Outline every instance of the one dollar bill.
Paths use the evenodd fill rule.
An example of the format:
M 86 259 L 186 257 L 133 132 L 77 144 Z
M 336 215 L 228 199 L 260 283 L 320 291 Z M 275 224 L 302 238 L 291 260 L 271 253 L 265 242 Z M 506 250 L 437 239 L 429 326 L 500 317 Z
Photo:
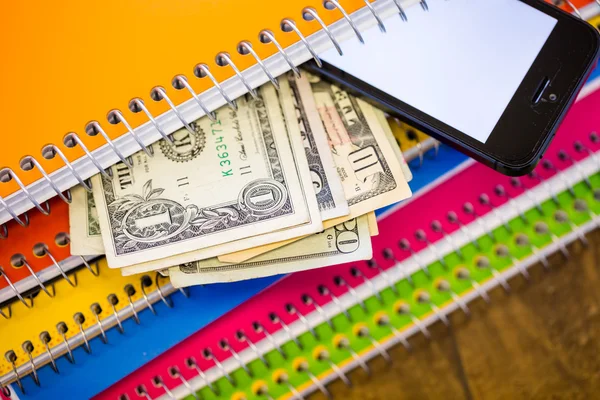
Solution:
M 292 159 L 296 166 L 309 215 L 309 220 L 305 223 L 291 227 L 228 242 L 200 249 L 126 267 L 121 269 L 123 275 L 129 275 L 167 268 L 172 266 L 204 259 L 285 239 L 300 237 L 321 231 L 324 229 L 321 219 L 323 210 L 330 212 L 342 208 L 348 209 L 344 199 L 341 203 L 332 203 L 333 196 L 329 185 L 332 181 L 326 179 L 324 175 L 322 179 L 315 175 L 322 172 L 315 171 L 315 165 L 310 169 L 305 149 L 306 143 L 301 134 L 300 126 L 297 120 L 293 102 L 289 88 L 286 81 L 282 79 L 280 83 L 280 96 L 271 85 L 266 85 L 260 88 L 259 92 L 264 100 L 272 117 L 277 113 L 284 116 L 286 130 L 279 133 L 288 137 L 292 152 Z M 315 197 L 315 179 L 320 182 L 320 197 Z
M 191 129 L 181 129 L 173 134 L 173 143 L 163 140 L 150 146 L 151 157 L 141 151 L 132 156 L 133 165 L 130 169 L 122 162 L 110 168 L 112 180 L 101 174 L 93 177 L 93 188 L 107 260 L 110 268 L 118 268 L 155 260 L 235 240 L 262 234 L 305 223 L 309 218 L 298 170 L 294 163 L 282 115 L 279 110 L 271 110 L 260 96 L 256 99 L 246 96 L 237 100 L 238 110 L 223 107 L 216 111 L 217 121 L 204 117 L 189 124 Z

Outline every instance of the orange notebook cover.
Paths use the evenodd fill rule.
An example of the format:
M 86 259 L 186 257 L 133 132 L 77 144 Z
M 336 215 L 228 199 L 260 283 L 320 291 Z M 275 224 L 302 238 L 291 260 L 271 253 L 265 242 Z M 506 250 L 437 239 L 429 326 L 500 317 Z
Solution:
M 264 0 L 259 2 L 235 0 L 143 0 L 88 2 L 69 0 L 54 2 L 24 0 L 0 2 L 0 28 L 2 59 L 0 73 L 3 144 L 0 148 L 0 195 L 5 203 L 0 202 L 0 223 L 10 219 L 6 204 L 18 215 L 34 203 L 16 206 L 7 198 L 38 180 L 51 182 L 53 172 L 67 166 L 57 153 L 56 147 L 70 163 L 86 155 L 81 145 L 69 147 L 62 142 L 67 134 L 75 133 L 90 152 L 108 144 L 98 129 L 90 130 L 90 122 L 97 122 L 110 141 L 130 132 L 122 121 L 108 121 L 110 110 L 119 110 L 123 119 L 134 129 L 150 121 L 145 112 L 132 112 L 128 106 L 132 99 L 140 98 L 152 116 L 156 117 L 171 109 L 166 100 L 154 101 L 150 95 L 153 88 L 161 87 L 175 106 L 193 97 L 187 89 L 176 90 L 173 86 L 173 77 L 184 75 L 192 90 L 199 94 L 215 85 L 209 77 L 198 78 L 193 74 L 197 64 L 205 64 L 218 83 L 237 75 L 232 65 L 242 72 L 258 62 L 252 54 L 240 54 L 238 50 L 241 41 L 249 42 L 261 61 L 279 52 L 274 42 L 262 43 L 258 34 L 268 29 L 282 50 L 323 28 L 316 18 L 304 19 L 306 7 L 312 8 L 325 25 L 344 18 L 343 12 L 350 13 L 366 6 L 365 0 L 328 1 L 328 10 L 322 0 Z M 289 18 L 298 30 L 286 32 L 281 28 L 283 18 Z M 232 64 L 218 65 L 216 59 L 219 53 L 226 53 Z M 33 165 L 26 156 L 33 157 L 39 164 Z

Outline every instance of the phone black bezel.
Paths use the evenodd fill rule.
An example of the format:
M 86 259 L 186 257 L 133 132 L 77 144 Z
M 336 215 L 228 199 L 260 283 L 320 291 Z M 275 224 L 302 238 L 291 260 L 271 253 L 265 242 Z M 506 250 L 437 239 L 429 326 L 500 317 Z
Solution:
M 507 175 L 523 175 L 533 169 L 549 144 L 556 130 L 596 62 L 599 53 L 600 37 L 592 26 L 550 4 L 536 0 L 519 0 L 557 19 L 557 24 L 486 142 L 482 143 L 388 94 L 341 70 L 324 62 L 321 69 L 313 62 L 309 63 L 309 69 L 334 82 L 342 84 L 352 92 L 362 97 L 391 114 L 432 136 L 456 148 L 479 161 Z M 544 76 L 549 76 L 552 80 L 541 101 L 534 107 L 530 99 Z M 556 102 L 549 101 L 548 96 L 551 92 L 559 96 Z

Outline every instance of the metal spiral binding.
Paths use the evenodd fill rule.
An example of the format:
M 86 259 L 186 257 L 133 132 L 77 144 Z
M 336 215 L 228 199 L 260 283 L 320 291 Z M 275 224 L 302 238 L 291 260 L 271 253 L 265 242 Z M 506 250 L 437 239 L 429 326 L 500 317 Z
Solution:
M 154 157 L 152 152 L 151 149 L 144 145 L 144 144 L 138 135 L 127 121 L 121 111 L 117 110 L 113 110 L 108 113 L 107 118 L 108 122 L 114 125 L 121 123 L 125 126 L 127 130 L 145 153 L 150 157 Z
M 63 268 L 58 260 L 54 257 L 47 244 L 41 242 L 34 245 L 32 249 L 32 254 L 38 258 L 47 258 L 51 262 L 48 268 L 55 268 L 60 276 L 73 287 L 77 287 L 77 271 L 71 273 Z M 11 264 L 12 268 L 16 268 L 25 267 L 30 275 L 30 279 L 34 280 L 37 288 L 45 293 L 50 297 L 54 297 L 55 291 L 54 284 L 51 292 L 29 263 L 26 256 L 22 254 L 16 253 L 11 256 Z M 0 277 L 3 277 L 14 294 L 14 297 L 20 301 L 29 309 L 33 306 L 33 298 L 30 296 L 30 303 L 26 302 L 21 293 L 19 292 L 14 283 L 4 269 L 0 265 Z M 93 275 L 98 277 L 99 271 L 96 263 L 94 268 L 83 256 L 71 256 L 74 257 L 79 257 L 81 261 L 81 265 Z M 59 241 L 61 246 L 69 243 L 70 239 L 67 233 L 60 233 L 56 236 L 57 244 Z
M 310 7 L 308 7 L 303 10 L 303 19 L 307 21 L 312 21 L 314 20 L 318 22 L 326 33 L 331 42 L 340 56 L 344 55 L 338 42 L 330 30 L 324 22 L 317 13 L 315 9 Z
M 304 398 L 297 390 L 289 381 L 289 376 L 288 376 L 286 371 L 284 370 L 277 370 L 274 374 L 274 379 L 277 384 L 281 385 L 285 385 L 290 391 L 295 399 L 304 400 Z
M 571 0 L 552 0 L 552 2 L 555 6 L 559 6 L 565 4 L 569 7 L 574 14 L 581 19 L 583 19 L 583 18 L 579 10 L 573 3 Z
M 482 291 L 480 287 L 473 281 L 470 282 L 481 298 L 489 302 L 489 298 L 486 292 Z M 465 303 L 461 301 L 457 294 L 455 292 L 452 298 L 465 313 L 469 313 Z M 436 284 L 437 289 L 441 291 L 451 291 L 447 281 L 441 281 Z M 566 218 L 565 220 L 566 214 L 563 210 L 558 210 L 556 219 L 565 223 L 570 223 Z M 464 279 L 469 279 L 468 272 L 466 269 L 458 269 L 457 275 Z M 578 230 L 576 226 L 572 225 L 572 230 L 579 238 L 583 243 L 585 235 Z M 415 296 L 425 302 L 429 302 L 428 297 L 422 290 Z M 437 319 L 446 320 L 446 318 L 442 310 L 434 310 Z M 387 325 L 385 315 L 378 315 L 377 318 L 379 325 Z M 378 348 L 383 345 L 377 342 L 373 344 L 376 350 L 386 359 L 386 355 L 382 354 Z M 504 248 L 500 247 L 501 251 L 500 252 L 510 256 L 510 254 L 506 254 L 507 249 L 504 245 Z M 364 328 L 357 328 L 359 332 L 362 330 L 363 335 L 368 335 L 368 332 L 364 332 Z M 519 265 L 518 260 L 513 260 L 514 265 L 518 268 Z M 577 202 L 575 207 L 578 207 L 585 212 L 586 208 L 581 206 L 577 206 Z M 384 252 L 384 257 L 390 259 L 389 253 Z M 399 341 L 404 344 L 402 338 L 398 338 Z M 357 276 L 356 271 L 352 275 Z M 336 371 L 333 371 L 333 374 L 337 375 Z M 498 193 L 499 197 L 504 194 Z M 456 217 L 451 218 L 456 221 Z M 373 261 L 371 261 L 370 265 L 373 265 Z M 594 218 L 598 218 L 595 214 Z M 454 246 L 452 251 L 455 251 Z M 355 303 L 359 304 L 357 300 Z M 598 195 L 598 196 L 600 200 L 600 195 Z M 469 229 L 466 226 L 465 229 Z
M 39 212 L 46 216 L 50 214 L 50 207 L 48 202 L 45 202 L 46 206 L 45 208 L 36 200 L 18 176 L 9 168 L 5 168 L 0 171 L 0 182 L 8 182 L 14 180 Z
M 360 32 L 354 22 L 343 7 L 339 3 L 337 0 L 327 0 L 323 2 L 325 8 L 330 10 L 337 9 L 342 13 L 343 17 L 347 22 L 351 28 L 354 32 L 358 40 L 363 44 L 365 43 L 363 38 Z
M 323 285 L 319 285 L 317 289 L 320 295 L 324 297 L 329 297 L 333 303 L 337 306 L 341 313 L 345 316 L 348 321 L 352 321 L 352 318 L 349 313 L 346 309 L 341 303 L 337 296 L 332 293 L 327 286 Z
M 149 120 L 153 125 L 156 130 L 161 136 L 164 140 L 171 144 L 173 143 L 172 138 L 164 132 L 164 131 L 147 108 L 142 100 L 138 98 L 134 98 L 129 101 L 128 107 L 131 112 L 135 114 L 143 111 L 146 116 L 147 116 Z M 94 161 L 97 165 L 96 161 Z
M 0 204 L 11 216 L 17 223 L 23 227 L 29 226 L 29 218 L 26 212 L 22 214 L 23 219 L 18 215 L 14 211 L 6 202 L 0 195 Z M 8 229 L 4 223 L 3 226 L 3 238 L 6 238 L 8 235 Z
M 364 263 L 366 268 L 381 271 L 377 276 L 381 276 L 397 298 L 393 308 L 396 313 L 409 316 L 416 329 L 426 337 L 431 337 L 426 326 L 438 320 L 449 326 L 446 309 L 441 309 L 431 301 L 431 293 L 423 289 L 416 289 L 413 294 L 415 300 L 430 307 L 435 318 L 424 321 L 411 312 L 410 307 L 400 296 L 395 286 L 400 281 L 409 279 L 409 274 L 401 273 L 399 281 L 393 281 L 386 272 L 395 268 L 402 269 L 402 264 L 393 249 L 387 248 L 382 251 L 383 258 L 394 263 L 387 269 L 383 269 L 374 258 Z M 392 341 L 380 342 L 371 334 L 367 325 L 352 318 L 338 296 L 332 292 L 325 283 L 316 287 L 323 303 L 331 301 L 338 313 L 354 324 L 353 334 L 371 342 L 374 352 L 389 362 L 393 361 L 386 349 L 393 345 Z M 283 307 L 289 315 L 295 315 L 307 333 L 318 339 L 314 326 L 324 322 L 336 333 L 335 324 L 317 301 L 305 293 L 300 300 L 306 306 L 312 306 L 320 321 L 311 325 L 308 315 L 302 313 L 290 302 Z M 468 316 L 470 312 L 467 303 L 453 289 L 447 279 L 433 279 L 429 272 L 426 276 L 432 281 L 434 290 L 450 295 L 450 300 Z M 333 341 L 337 348 L 346 351 L 366 373 L 371 373 L 366 361 L 373 355 L 360 356 L 352 348 L 348 337 L 338 332 Z M 316 361 L 328 363 L 331 368 L 333 377 L 351 385 L 346 373 L 331 361 L 327 350 L 323 345 L 317 345 L 312 352 Z M 306 374 L 318 390 L 329 397 L 330 393 L 323 382 L 313 374 L 306 359 L 299 357 L 293 360 L 293 368 L 299 373 Z M 349 278 L 356 279 L 357 285 L 366 285 L 374 297 L 384 304 L 379 292 L 364 271 L 354 264 L 348 271 Z M 508 291 L 510 287 L 507 281 L 485 256 L 480 255 L 473 258 L 477 268 L 488 269 L 492 272 L 491 280 Z M 278 325 L 289 343 L 295 343 L 301 350 L 304 346 L 288 324 L 284 322 L 276 312 L 272 311 L 268 316 L 276 331 Z M 477 296 L 489 304 L 490 300 L 487 291 L 471 277 L 468 269 L 460 266 L 453 271 L 457 278 L 470 283 Z M 346 292 L 352 299 L 352 303 L 367 311 L 367 307 L 352 284 L 342 276 L 337 275 L 332 283 Z M 389 316 L 383 311 L 374 316 L 377 324 L 388 328 L 397 342 L 402 343 L 407 350 L 411 349 L 405 335 L 391 324 Z M 218 343 L 221 350 L 229 354 L 244 371 L 252 378 L 252 372 L 242 358 L 240 351 L 234 351 L 226 337 Z M 480 249 L 470 227 L 463 222 L 456 212 L 451 211 L 447 214 L 449 223 L 457 224 L 458 228 L 476 248 Z M 290 383 L 286 370 L 278 369 L 271 374 L 276 384 L 286 386 L 294 398 L 301 399 L 305 397 Z M 287 360 L 287 355 L 269 331 L 260 322 L 254 322 L 253 331 L 263 334 L 271 349 L 276 350 Z M 233 337 L 241 344 L 245 344 L 264 365 L 270 368 L 258 346 L 249 340 L 242 330 L 238 329 Z M 237 384 L 224 365 L 207 347 L 202 353 L 205 359 L 213 361 L 221 376 L 226 378 L 236 388 Z M 494 248 L 499 256 L 511 258 L 512 264 L 525 278 L 529 273 L 511 253 L 506 245 L 499 243 Z M 429 227 L 440 235 L 450 245 L 451 251 L 460 257 L 461 249 L 441 227 L 440 221 L 434 220 Z M 555 221 L 571 224 L 571 230 L 583 242 L 585 235 L 566 216 L 566 212 L 559 208 L 556 212 Z M 189 368 L 194 369 L 205 385 L 218 395 L 211 381 L 195 362 L 191 366 L 188 358 L 186 362 Z M 419 256 L 408 240 L 404 239 L 399 242 L 399 250 L 408 251 L 413 260 Z M 199 398 L 192 385 L 175 372 L 170 375 L 180 380 L 189 395 Z M 268 398 L 268 386 L 260 380 L 253 388 L 254 393 L 263 395 Z M 528 236 L 520 232 L 515 238 L 517 245 L 532 246 Z M 424 230 L 417 230 L 415 240 L 425 241 L 430 250 L 435 244 L 427 239 Z M 532 247 L 534 258 L 547 266 L 547 259 L 539 254 L 539 250 Z M 483 205 L 491 208 L 490 213 L 497 212 L 495 204 L 488 196 Z M 500 198 L 506 198 L 507 192 L 496 187 L 493 193 Z M 581 203 L 575 203 L 575 209 L 581 212 L 592 211 Z M 417 261 L 418 268 L 412 272 L 426 270 L 427 266 L 424 261 Z M 546 224 L 545 229 L 534 229 L 537 235 L 551 234 Z M 471 206 L 462 210 L 467 215 L 472 215 L 476 212 Z M 575 151 L 586 151 L 583 144 L 575 144 Z M 600 220 L 596 214 L 589 214 L 596 219 L 595 223 L 600 227 Z M 163 383 L 165 395 L 173 392 Z M 600 190 L 596 189 L 595 199 L 600 202 Z M 168 371 L 179 371 L 179 366 L 173 365 Z M 436 251 L 438 262 L 445 256 Z M 517 216 L 522 215 L 522 210 L 515 208 Z M 507 207 L 516 207 L 508 199 Z M 554 236 L 553 241 L 560 244 L 560 239 Z M 540 207 L 536 201 L 531 207 Z M 530 220 L 522 219 L 525 223 L 530 224 Z M 476 214 L 476 222 L 481 217 Z
M 269 30 L 262 30 L 259 34 L 259 41 L 264 44 L 273 43 L 297 78 L 300 78 L 300 73 L 297 67 L 293 63 L 289 57 L 287 53 L 279 43 L 274 36 L 273 32 Z
M 62 151 L 56 146 L 51 144 L 46 146 L 42 150 L 42 155 L 44 158 L 49 160 L 54 158 L 58 154 L 66 166 L 82 187 L 84 187 L 88 192 L 92 193 L 92 186 L 89 180 L 85 181 L 75 169 L 71 163 L 66 157 Z
M 374 260 L 376 259 L 372 259 L 367 261 L 367 266 L 372 269 L 376 269 L 378 271 L 379 275 L 383 277 L 384 279 L 388 284 L 388 285 L 396 295 L 398 294 L 398 290 L 392 283 L 391 277 L 390 277 L 384 269 L 380 267 L 378 263 Z M 388 254 L 387 251 L 386 254 Z
M 148 400 L 152 399 L 151 398 L 148 393 L 146 387 L 143 385 L 139 385 L 136 389 L 136 394 L 140 397 L 146 398 Z
M 310 53 L 312 56 L 316 64 L 320 67 L 322 67 L 322 62 L 312 47 L 308 42 L 306 38 L 296 26 L 295 22 L 288 18 L 284 18 L 281 23 L 281 27 L 282 31 L 286 32 L 290 32 L 292 31 L 296 33 L 301 41 Z
M 16 288 L 11 280 L 7 275 L 5 271 L 1 265 L 0 268 L 0 276 L 2 276 L 13 291 L 21 303 L 25 305 L 26 308 L 31 308 L 33 305 L 33 299 L 29 298 L 30 302 L 29 303 L 25 301 L 25 299 L 21 294 Z
M 304 358 L 300 357 L 294 360 L 294 368 L 297 372 L 306 374 L 317 388 L 328 398 L 332 398 L 332 397 L 328 390 L 314 374 L 310 370 L 309 363 Z
M 221 85 L 216 79 L 210 71 L 206 64 L 198 64 L 194 70 L 194 75 L 198 78 L 203 78 L 208 77 L 212 82 L 221 95 L 233 110 L 237 110 L 237 106 L 236 102 L 229 97 L 225 92 Z
M 398 9 L 399 15 L 401 19 L 405 22 L 409 21 L 408 20 L 407 16 L 401 4 L 400 5 L 400 0 L 393 0 L 394 2 L 394 3 Z
M 239 365 L 246 373 L 251 379 L 255 376 L 253 374 L 247 366 L 242 360 L 237 352 L 230 346 L 228 341 L 226 340 L 228 339 L 221 339 L 220 343 L 219 341 L 219 346 L 222 350 L 230 353 L 232 357 L 236 360 Z
M 315 331 L 306 318 L 303 313 L 302 313 L 291 303 L 287 303 L 285 307 L 287 312 L 291 315 L 296 315 L 313 337 L 318 340 L 319 336 L 317 332 Z
M 367 338 L 371 342 L 373 346 L 386 362 L 391 363 L 392 361 L 391 357 L 379 341 L 376 340 L 371 334 L 367 326 L 363 323 L 358 323 L 360 324 L 355 325 L 353 334 L 360 338 Z
M 225 377 L 234 387 L 238 385 L 237 384 L 233 377 L 228 373 L 220 361 L 215 357 L 214 356 L 210 348 L 205 348 L 202 350 L 202 354 L 205 359 L 213 362 L 215 366 L 219 369 L 223 377 Z
M 260 359 L 264 365 L 268 368 L 270 368 L 270 364 L 266 359 L 264 356 L 258 349 L 254 342 L 249 339 L 242 330 L 238 330 L 236 333 L 236 338 L 241 342 L 246 342 L 248 345 L 252 350 L 258 359 Z
M 222 52 L 217 55 L 216 60 L 217 65 L 222 66 L 230 66 L 233 70 L 236 75 L 240 80 L 254 99 L 258 99 L 258 95 L 255 89 L 250 86 L 250 85 L 244 77 L 239 69 L 231 59 L 230 55 L 226 52 Z
M 400 341 L 407 351 L 412 350 L 412 347 L 408 341 L 404 338 L 399 330 L 391 324 L 391 321 L 388 315 L 384 312 L 379 312 L 375 317 L 376 321 L 379 326 L 384 326 L 388 328 L 396 338 Z
M 220 395 L 220 392 L 212 383 L 206 376 L 204 372 L 199 367 L 194 357 L 190 357 L 185 360 L 186 365 L 189 369 L 193 369 L 201 379 L 205 385 L 206 386 L 216 395 Z
M 287 324 L 280 319 L 278 315 L 274 312 L 269 313 L 269 318 L 273 324 L 279 324 L 286 333 L 289 339 L 292 341 L 302 350 L 303 346 L 299 340 L 298 339 L 298 338 L 293 335 L 291 330 Z
M 398 244 L 401 249 L 410 251 L 413 257 L 419 268 L 419 270 L 424 271 L 428 275 L 430 275 L 427 266 L 422 264 L 418 255 L 415 254 L 413 250 L 409 246 L 407 239 L 402 239 Z M 383 249 L 383 259 L 392 261 L 396 265 L 400 265 L 400 261 L 396 257 L 393 250 L 388 247 L 388 248 Z M 403 281 L 405 279 L 411 286 L 415 286 L 411 276 L 407 274 L 400 268 L 397 268 Z M 374 258 L 370 263 L 377 265 L 378 268 L 381 269 Z M 398 290 L 394 290 L 397 295 Z
M 60 265 L 56 259 L 49 250 L 47 245 L 43 243 L 37 243 L 33 248 L 33 252 L 36 257 L 47 257 L 51 259 L 52 264 L 59 272 L 64 279 L 73 287 L 77 286 L 77 279 L 75 274 L 74 276 L 74 280 L 71 279 Z M 85 262 L 85 258 L 84 260 L 82 256 L 82 260 Z
M 430 137 L 422 141 L 416 131 L 412 128 L 408 127 L 405 132 L 407 141 L 414 143 L 414 148 L 416 148 L 416 155 L 411 148 L 407 152 L 403 153 L 406 161 L 412 169 L 418 169 L 422 167 L 426 157 L 434 159 L 436 158 L 439 152 L 440 142 Z M 395 123 L 398 127 L 402 128 L 404 124 L 396 118 L 389 118 L 388 121 Z M 397 139 L 396 139 L 400 147 L 402 143 Z M 416 159 L 418 159 L 418 163 L 412 162 Z
M 349 353 L 355 362 L 357 362 L 366 373 L 369 377 L 372 374 L 369 367 L 350 345 L 349 339 L 343 334 L 339 334 L 334 337 L 334 343 L 336 348 L 345 350 Z
M 287 354 L 284 351 L 277 343 L 269 332 L 258 321 L 253 322 L 253 327 L 256 333 L 262 333 L 266 336 L 265 337 L 270 343 L 279 353 L 284 359 L 288 358 Z
M 65 321 L 61 321 L 56 324 L 56 332 L 45 331 L 40 333 L 39 342 L 25 341 L 21 346 L 29 360 L 26 364 L 16 367 L 17 355 L 14 350 L 8 350 L 4 355 L 7 361 L 13 364 L 12 377 L 0 386 L 15 381 L 21 392 L 25 393 L 23 379 L 30 374 L 36 385 L 41 385 L 37 370 L 42 366 L 49 363 L 55 373 L 60 374 L 56 361 L 60 356 L 65 356 L 69 362 L 75 364 L 76 360 L 73 353 L 75 347 L 82 345 L 86 353 L 92 354 L 93 350 L 90 340 L 94 337 L 99 337 L 104 344 L 108 344 L 107 330 L 116 326 L 120 333 L 125 333 L 122 321 L 130 316 L 139 320 L 138 311 L 147 308 L 153 309 L 152 304 L 161 300 L 170 307 L 174 305 L 166 300 L 169 295 L 177 290 L 168 285 L 170 293 L 165 292 L 165 287 L 156 286 L 154 293 L 144 293 L 146 287 L 153 282 L 148 275 L 140 277 L 139 288 L 143 293 L 142 298 L 134 303 L 131 296 L 136 292 L 136 288 L 129 284 L 124 287 L 124 295 L 129 299 L 129 304 L 117 312 L 116 305 L 120 303 L 118 295 L 112 293 L 107 296 L 108 308 L 113 312 L 102 320 L 103 306 L 97 302 L 91 304 L 89 308 L 92 314 L 88 316 L 96 321 L 88 328 L 83 327 L 88 317 L 82 312 L 78 312 L 73 315 L 73 320 L 78 332 L 69 337 L 69 327 Z M 54 334 L 62 338 L 62 344 L 51 348 L 49 344 Z M 32 356 L 36 346 L 40 346 L 45 350 L 38 357 Z M 29 305 L 19 293 L 18 298 L 28 307 L 33 306 L 33 302 Z M 3 271 L 0 266 L 0 274 L 7 278 Z M 179 289 L 187 298 L 188 294 Z M 155 282 L 160 282 L 156 278 Z
M 36 167 L 42 174 L 44 178 L 56 193 L 62 200 L 68 204 L 72 201 L 70 189 L 66 191 L 67 195 L 65 196 L 58 188 L 55 183 L 52 179 L 46 172 L 40 164 L 34 157 L 30 156 L 26 156 L 21 160 L 20 164 L 20 168 L 24 171 L 29 171 Z M 49 206 L 48 211 L 49 213 Z
M 39 288 L 44 292 L 50 297 L 54 297 L 56 293 L 53 284 L 52 287 L 52 294 L 48 289 L 44 283 L 41 280 L 28 262 L 25 256 L 21 254 L 14 254 L 11 260 L 11 263 L 14 268 L 19 268 L 24 266 L 28 271 L 32 277 L 36 282 Z
M 173 394 L 164 383 L 161 377 L 158 376 L 153 379 L 153 384 L 157 387 L 162 388 L 165 392 L 166 395 L 170 398 L 175 400 L 176 398 Z
M 438 260 L 447 271 L 448 266 L 442 254 L 439 253 L 437 246 L 428 239 L 427 235 L 423 229 L 419 229 L 413 234 L 418 241 L 423 242 L 432 250 Z M 434 223 L 434 221 L 431 222 Z
M 353 266 L 350 270 L 351 275 L 356 278 L 362 280 L 364 284 L 368 286 L 373 296 L 381 303 L 383 303 L 383 299 L 382 299 L 380 291 L 376 289 L 372 281 L 365 275 L 363 273 L 361 270 Z M 363 304 L 365 303 L 360 303 Z
M 314 300 L 311 296 L 307 294 L 303 294 L 302 297 L 302 302 L 307 306 L 312 305 L 320 316 L 322 317 L 323 321 L 327 323 L 329 327 L 333 328 L 333 323 L 329 317 L 328 318 L 322 307 L 316 302 Z
M 401 239 L 398 244 L 399 248 L 410 253 L 411 256 L 417 264 L 420 270 L 424 272 L 430 279 L 431 273 L 428 268 L 427 264 L 422 261 L 420 256 L 417 253 L 412 247 L 410 243 L 407 239 Z M 384 258 L 387 257 L 389 258 L 389 253 L 384 250 Z M 411 285 L 414 286 L 412 279 L 407 277 Z M 393 259 L 397 260 L 397 258 L 393 255 Z M 388 254 L 386 257 L 386 253 Z
M 12 309 L 11 304 L 9 304 L 6 309 L 8 310 L 6 311 L 1 308 L 0 309 L 0 315 L 6 319 L 10 319 L 12 316 Z
M 260 58 L 253 48 L 250 42 L 246 41 L 243 41 L 239 43 L 237 50 L 239 54 L 244 55 L 251 54 L 257 62 L 257 63 L 268 78 L 277 90 L 279 90 L 279 84 L 277 79 L 271 73 L 266 67 L 264 63 Z
M 168 369 L 169 374 L 172 378 L 179 379 L 181 382 L 192 395 L 195 399 L 199 400 L 199 398 L 195 392 L 193 390 L 190 384 L 186 378 L 182 375 L 178 367 L 172 367 Z
M 176 116 L 180 121 L 188 132 L 193 135 L 195 135 L 195 131 L 190 125 L 183 117 L 173 102 L 169 97 L 166 92 L 164 88 L 159 86 L 152 89 L 150 97 L 157 102 L 163 100 L 167 103 Z M 153 156 L 149 150 L 144 146 L 145 151 L 148 155 Z
M 66 135 L 63 140 L 65 147 L 72 148 L 79 145 L 86 155 L 92 162 L 97 169 L 100 174 L 107 178 L 112 180 L 112 175 L 105 170 L 100 164 L 98 160 L 92 155 L 83 142 L 76 133 L 73 132 Z
M 377 24 L 379 28 L 382 33 L 386 33 L 386 28 L 381 19 L 381 18 L 371 3 L 370 0 L 364 0 L 367 7 L 377 22 Z
M 124 164 L 129 168 L 133 168 L 133 163 L 131 159 L 124 156 L 120 150 L 116 146 L 112 140 L 110 139 L 108 135 L 97 121 L 92 121 L 85 126 L 85 132 L 90 136 L 94 136 L 100 134 L 111 148 L 114 153 L 116 154 L 123 164 Z

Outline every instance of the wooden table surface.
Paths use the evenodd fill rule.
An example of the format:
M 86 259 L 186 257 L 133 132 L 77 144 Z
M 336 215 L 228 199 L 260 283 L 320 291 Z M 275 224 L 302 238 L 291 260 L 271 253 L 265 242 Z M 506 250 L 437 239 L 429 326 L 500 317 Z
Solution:
M 577 241 L 569 247 L 571 255 L 568 261 L 557 253 L 550 257 L 551 268 L 547 272 L 540 263 L 530 268 L 531 278 L 529 282 L 520 276 L 511 280 L 512 291 L 508 294 L 499 287 L 490 292 L 491 304 L 487 304 L 480 299 L 470 304 L 471 317 L 457 311 L 450 316 L 450 328 L 437 321 L 431 328 L 432 337 L 429 341 L 422 335 L 416 335 L 409 340 L 414 349 L 409 353 L 400 345 L 390 350 L 394 362 L 390 366 L 380 357 L 370 361 L 372 374 L 369 378 L 363 370 L 354 370 L 349 375 L 353 385 L 350 389 L 338 380 L 328 386 L 334 398 L 343 399 L 600 399 L 600 230 L 587 234 L 590 242 L 587 248 Z M 325 399 L 321 393 L 315 393 L 310 399 Z

